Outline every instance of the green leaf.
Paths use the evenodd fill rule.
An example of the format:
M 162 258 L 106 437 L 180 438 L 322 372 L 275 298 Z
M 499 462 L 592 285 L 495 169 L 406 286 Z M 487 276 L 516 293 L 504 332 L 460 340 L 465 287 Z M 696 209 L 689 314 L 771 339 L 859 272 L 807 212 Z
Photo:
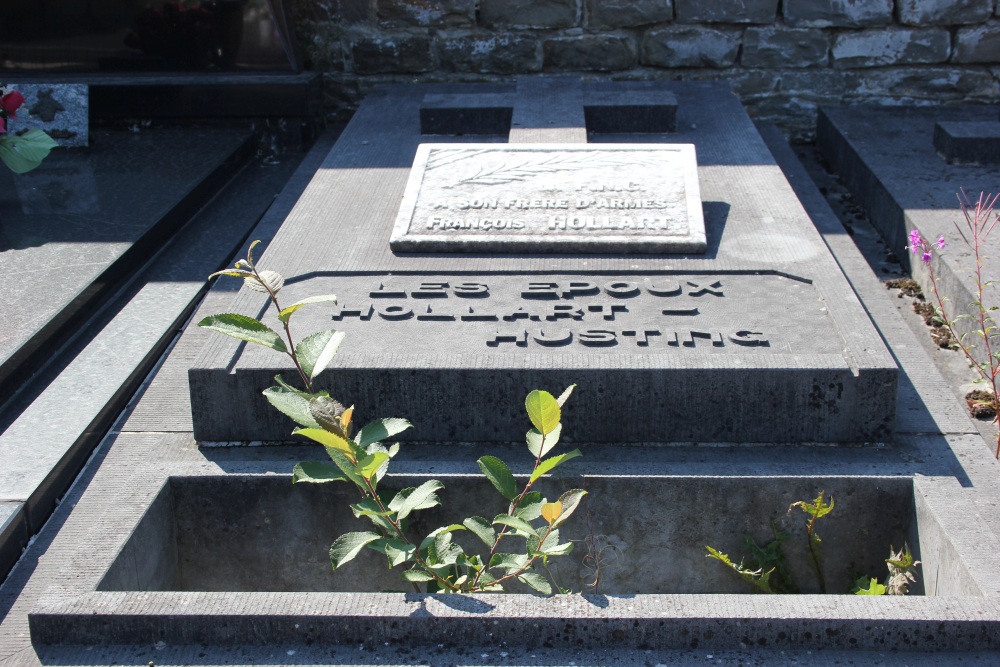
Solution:
M 571 541 L 566 543 L 560 544 L 549 547 L 549 546 L 545 546 L 541 549 L 541 553 L 546 556 L 561 556 L 569 554 L 573 550 L 574 545 Z M 546 539 L 546 545 L 549 542 Z
M 58 143 L 43 131 L 34 127 L 19 135 L 8 134 L 0 137 L 0 159 L 14 172 L 20 174 L 30 171 L 37 167 Z
M 372 478 L 385 462 L 389 460 L 388 454 L 383 452 L 378 452 L 366 455 L 360 459 L 355 469 L 361 476 L 370 481 Z
M 488 568 L 498 568 L 503 570 L 508 573 L 517 571 L 526 567 L 530 557 L 526 554 L 495 553 L 491 558 Z
M 744 568 L 742 562 L 738 565 L 733 563 L 727 554 L 721 552 L 715 549 L 710 546 L 706 546 L 708 553 L 706 557 L 718 560 L 736 573 L 746 582 L 757 588 L 763 592 L 769 594 L 773 593 L 769 583 L 770 576 L 774 571 L 774 569 L 764 573 L 763 569 L 751 570 Z
M 292 483 L 306 482 L 311 483 L 324 483 L 338 481 L 351 481 L 335 466 L 321 462 L 300 462 L 294 466 L 292 476 Z
M 517 517 L 504 514 L 502 514 L 495 517 L 493 524 L 505 525 L 513 528 L 515 533 L 526 537 L 537 536 L 535 529 L 527 522 Z
M 355 472 L 355 462 L 351 460 L 340 450 L 328 447 L 325 448 L 326 453 L 333 462 L 344 474 L 348 479 L 357 485 L 359 489 L 367 490 L 367 486 L 363 478 Z
M 359 553 L 362 548 L 374 541 L 380 539 L 381 536 L 372 532 L 354 532 L 345 534 L 337 538 L 330 549 L 330 557 L 333 568 L 335 570 L 351 560 Z
M 293 304 L 281 310 L 278 317 L 281 322 L 287 323 L 293 313 L 302 307 L 308 304 L 322 302 L 331 302 L 336 303 L 337 299 L 335 295 L 330 294 L 326 295 L 320 295 L 307 298 Z
M 368 545 L 368 548 L 372 549 L 386 556 L 389 562 L 389 568 L 395 567 L 413 559 L 416 550 L 414 545 L 397 538 L 383 538 Z
M 412 569 L 401 572 L 401 577 L 405 580 L 411 582 L 417 582 L 415 583 L 430 581 L 434 580 L 434 576 L 422 569 Z
M 559 423 L 550 433 L 544 435 L 536 429 L 529 430 L 526 434 L 526 440 L 529 450 L 534 456 L 539 457 L 543 456 L 553 449 L 559 441 L 563 424 Z
M 216 272 L 209 275 L 206 279 L 211 279 L 215 277 L 224 275 L 227 276 L 243 278 L 255 275 L 250 271 L 239 269 L 228 269 Z
M 482 456 L 477 462 L 480 468 L 484 474 L 498 491 L 508 500 L 513 500 L 517 494 L 517 486 L 513 476 L 508 467 L 498 458 L 491 456 Z
M 876 578 L 871 578 L 870 582 L 866 577 L 862 577 L 856 581 L 854 591 L 856 595 L 875 595 L 877 596 L 886 594 L 886 587 L 878 582 Z
M 541 493 L 533 491 L 525 494 L 518 507 L 514 510 L 513 515 L 526 521 L 532 521 L 541 516 L 541 508 L 545 501 Z
M 543 577 L 537 573 L 529 572 L 524 572 L 517 577 L 518 580 L 539 592 L 545 594 L 552 594 L 552 589 L 550 583 Z
M 361 500 L 359 502 L 350 504 L 351 510 L 356 518 L 365 517 L 387 517 L 391 515 L 391 511 L 386 512 L 381 510 L 375 499 L 369 497 Z
M 393 456 L 393 452 L 389 451 L 380 443 L 374 443 L 368 447 L 366 454 L 371 455 L 379 453 L 384 454 L 386 457 L 382 464 L 375 472 L 373 479 L 378 483 L 384 477 L 388 470 L 390 460 Z
M 262 345 L 280 352 L 287 352 L 287 348 L 278 334 L 267 326 L 253 318 L 243 315 L 231 313 L 226 313 L 208 316 L 199 322 L 198 326 L 210 329 L 238 339 Z
M 418 549 L 418 551 L 422 552 L 429 548 L 440 535 L 458 530 L 466 530 L 465 526 L 458 524 L 450 524 L 450 525 L 437 528 L 426 536 L 422 541 Z
M 296 356 L 304 372 L 312 380 L 325 370 L 334 357 L 345 336 L 344 332 L 332 330 L 327 330 L 310 335 L 300 341 L 296 346 Z
M 349 441 L 331 432 L 318 428 L 297 428 L 292 431 L 293 434 L 302 435 L 315 441 L 321 444 L 328 449 L 334 449 L 342 452 L 357 461 L 357 453 L 356 446 Z
M 790 505 L 790 509 L 793 507 L 799 507 L 803 511 L 816 519 L 820 518 L 831 512 L 834 508 L 834 498 L 831 496 L 829 505 L 824 502 L 824 491 L 820 491 L 813 503 L 809 503 L 805 501 L 799 501 Z
M 293 389 L 289 389 L 284 386 L 274 386 L 264 390 L 263 394 L 271 405 L 303 427 L 320 429 L 320 426 L 312 416 L 310 410 L 310 400 L 304 397 L 303 393 Z
M 248 248 L 247 257 L 247 264 L 252 267 L 253 264 L 253 252 L 254 248 L 262 243 L 261 239 L 257 239 L 252 242 Z M 241 262 L 237 262 L 238 265 Z
M 534 482 L 543 475 L 562 463 L 568 460 L 581 456 L 580 450 L 576 450 L 549 458 L 541 462 L 532 474 L 530 478 L 530 482 Z
M 435 492 L 445 487 L 439 480 L 428 480 L 415 489 L 405 489 L 400 491 L 390 503 L 389 508 L 397 511 L 397 521 L 402 520 L 413 511 L 431 508 L 441 503 Z
M 529 537 L 526 543 L 528 553 L 532 555 L 543 553 L 548 553 L 550 549 L 557 547 L 559 539 L 559 530 L 553 528 L 545 538 L 544 542 L 540 542 L 540 536 Z
M 448 531 L 437 536 L 428 550 L 429 561 L 433 563 L 437 566 L 444 565 L 454 565 L 464 553 L 461 547 L 452 541 L 452 533 Z
M 474 516 L 468 518 L 463 521 L 463 525 L 488 546 L 492 548 L 496 540 L 496 533 L 492 526 L 485 518 Z
M 360 447 L 365 448 L 371 444 L 394 436 L 412 427 L 412 425 L 408 420 L 401 418 L 383 418 L 369 423 L 362 428 L 355 437 L 355 441 Z
M 559 501 L 562 505 L 562 511 L 558 518 L 552 524 L 553 527 L 557 527 L 562 524 L 574 513 L 582 498 L 587 492 L 581 489 L 573 489 L 566 492 L 560 496 Z
M 244 282 L 245 286 L 254 291 L 266 293 L 270 287 L 270 293 L 277 294 L 284 285 L 284 277 L 277 272 L 269 270 L 261 270 L 251 277 L 244 278 Z
M 559 424 L 561 416 L 561 408 L 556 399 L 546 391 L 538 390 L 533 390 L 528 395 L 525 402 L 525 406 L 530 420 L 535 428 L 544 435 L 548 434 Z

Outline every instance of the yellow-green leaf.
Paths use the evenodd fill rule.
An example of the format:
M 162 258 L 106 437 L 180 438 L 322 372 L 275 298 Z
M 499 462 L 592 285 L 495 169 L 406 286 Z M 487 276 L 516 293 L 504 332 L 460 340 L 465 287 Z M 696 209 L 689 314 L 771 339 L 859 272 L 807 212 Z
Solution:
M 530 420 L 535 428 L 544 435 L 553 431 L 559 423 L 561 418 L 561 409 L 558 402 L 550 393 L 540 390 L 533 390 L 528 395 L 525 402 L 525 406 Z
M 366 479 L 370 481 L 380 467 L 389 459 L 388 454 L 383 452 L 377 452 L 365 456 L 360 459 L 356 467 L 356 472 Z
M 566 453 L 548 458 L 540 463 L 530 476 L 530 482 L 532 483 L 542 476 L 562 463 L 568 460 L 581 456 L 581 450 L 577 449 Z
M 551 524 L 558 519 L 562 512 L 562 503 L 558 501 L 544 504 L 541 509 L 541 516 L 550 524 Z
M 297 428 L 293 430 L 293 434 L 302 435 L 315 441 L 327 447 L 343 452 L 353 459 L 356 459 L 354 449 L 348 441 L 341 437 L 328 431 L 318 428 Z
M 308 304 L 322 302 L 331 302 L 336 303 L 337 299 L 335 295 L 330 294 L 328 295 L 320 295 L 307 298 L 293 304 L 281 310 L 278 317 L 281 322 L 288 322 L 292 314 L 300 308 Z

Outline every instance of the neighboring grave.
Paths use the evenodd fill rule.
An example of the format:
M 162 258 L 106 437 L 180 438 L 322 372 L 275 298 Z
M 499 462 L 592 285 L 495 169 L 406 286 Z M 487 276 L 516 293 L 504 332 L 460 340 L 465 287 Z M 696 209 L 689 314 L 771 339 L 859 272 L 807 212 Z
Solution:
M 603 145 L 527 144 L 500 146 L 495 144 L 422 144 L 419 148 L 389 246 L 398 252 L 489 252 L 704 253 L 706 246 L 694 148 L 690 145 Z
M 1000 162 L 1000 121 L 995 116 L 988 120 L 944 120 L 936 122 L 934 126 L 933 139 L 934 147 L 942 158 L 951 163 L 995 164 Z
M 280 298 L 287 304 L 310 295 L 335 292 L 340 303 L 301 308 L 291 323 L 297 338 L 332 326 L 348 333 L 334 366 L 318 379 L 338 399 L 357 406 L 360 419 L 403 415 L 415 423 L 412 438 L 431 441 L 515 441 L 523 437 L 523 396 L 534 387 L 557 392 L 576 382 L 564 439 L 580 442 L 868 442 L 889 439 L 894 424 L 897 372 L 891 356 L 743 109 L 724 86 L 704 83 L 593 83 L 536 77 L 510 85 L 390 86 L 369 95 L 258 264 L 288 277 Z M 694 242 L 670 254 L 637 253 L 625 231 L 589 250 L 549 242 L 541 253 L 503 246 L 504 231 L 490 230 L 488 252 L 451 240 L 447 225 L 433 241 L 448 252 L 397 252 L 389 245 L 396 219 L 424 224 L 439 198 L 451 206 L 462 197 L 407 190 L 407 182 L 445 184 L 468 175 L 464 168 L 442 169 L 440 178 L 419 169 L 422 160 L 480 155 L 535 156 L 555 150 L 559 157 L 589 155 L 622 163 L 583 182 L 554 180 L 553 188 L 513 198 L 540 202 L 543 227 L 558 221 L 582 187 L 643 188 L 641 195 L 607 198 L 670 203 L 675 220 L 687 219 L 689 237 L 696 237 L 700 190 L 704 246 Z M 282 354 L 213 335 L 190 374 L 195 436 L 200 441 L 290 440 L 291 422 L 268 406 L 260 393 L 278 372 L 292 378 Z M 231 309 L 257 317 L 267 310 L 262 295 L 243 289 Z M 661 132 L 657 134 L 597 136 L 591 121 L 598 101 L 601 131 Z M 458 136 L 422 136 L 432 115 L 437 133 L 447 126 Z M 469 128 L 499 132 L 500 136 L 468 135 Z M 630 103 L 623 110 L 606 101 L 617 96 Z M 669 156 L 686 154 L 678 171 Z
M 989 159 L 989 142 L 983 143 L 983 136 L 1000 128 L 995 107 L 973 106 L 961 108 L 933 108 L 883 109 L 856 107 L 821 108 L 817 126 L 817 146 L 850 190 L 890 248 L 930 295 L 929 271 L 906 250 L 909 232 L 915 228 L 932 241 L 943 235 L 950 246 L 937 254 L 934 266 L 940 291 L 946 299 L 950 317 L 974 311 L 970 304 L 979 301 L 970 251 L 957 230 L 966 228 L 957 195 L 963 189 L 974 203 L 981 192 L 996 193 L 1000 182 L 1000 144 L 994 145 L 996 159 Z M 963 158 L 946 161 L 939 156 L 941 127 L 962 128 L 973 133 L 964 147 L 979 145 L 975 153 L 965 153 Z M 995 280 L 1000 274 L 1000 255 L 994 251 L 996 237 L 991 237 L 983 255 L 982 269 L 985 280 Z M 981 361 L 986 361 L 986 352 L 974 332 L 974 318 L 959 318 L 955 329 L 971 336 L 972 352 Z M 1000 305 L 995 290 L 986 289 L 984 301 L 987 307 Z

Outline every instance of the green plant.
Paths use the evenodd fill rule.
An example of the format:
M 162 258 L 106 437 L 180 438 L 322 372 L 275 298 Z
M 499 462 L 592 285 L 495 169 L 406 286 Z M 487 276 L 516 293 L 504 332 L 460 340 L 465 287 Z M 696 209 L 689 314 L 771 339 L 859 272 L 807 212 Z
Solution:
M 995 282 L 986 280 L 983 272 L 984 250 L 989 236 L 1000 218 L 994 209 L 1000 195 L 981 193 L 974 204 L 965 192 L 961 191 L 958 198 L 965 222 L 965 230 L 955 222 L 955 227 L 959 235 L 972 252 L 975 265 L 972 276 L 976 284 L 974 299 L 970 305 L 973 313 L 962 313 L 953 318 L 948 318 L 945 307 L 946 298 L 939 291 L 939 279 L 934 269 L 933 256 L 948 246 L 943 235 L 934 242 L 926 241 L 917 229 L 910 230 L 908 248 L 915 255 L 919 255 L 928 272 L 932 290 L 936 303 L 934 320 L 947 330 L 978 375 L 977 380 L 988 385 L 987 398 L 984 402 L 992 409 L 994 425 L 1000 420 L 1000 397 L 998 393 L 998 376 L 1000 372 L 1000 348 L 996 340 L 1000 332 L 993 314 L 999 306 L 986 306 L 987 289 Z M 983 348 L 980 360 L 973 354 L 976 344 L 969 342 L 967 333 L 959 334 L 956 329 L 959 322 L 965 320 L 973 320 L 973 330 Z M 1000 459 L 1000 433 L 998 433 L 994 457 Z
M 388 503 L 379 493 L 376 486 L 394 452 L 370 452 L 352 468 L 352 455 L 361 456 L 362 452 L 352 447 L 353 452 L 336 451 L 331 455 L 337 468 L 332 470 L 327 464 L 311 463 L 311 467 L 325 466 L 323 478 L 319 479 L 301 465 L 296 470 L 296 482 L 348 481 L 354 483 L 363 496 L 361 502 L 351 505 L 356 517 L 368 517 L 376 530 L 343 534 L 333 543 L 330 553 L 334 569 L 340 568 L 365 547 L 386 555 L 389 567 L 409 565 L 401 574 L 404 580 L 414 583 L 426 582 L 428 592 L 474 592 L 503 590 L 504 582 L 515 579 L 543 593 L 551 593 L 553 589 L 545 578 L 533 570 L 536 564 L 546 565 L 550 557 L 568 554 L 574 545 L 570 542 L 560 543 L 559 528 L 574 512 L 586 491 L 578 489 L 567 491 L 556 501 L 549 502 L 531 488 L 540 477 L 562 463 L 580 455 L 579 450 L 543 458 L 556 445 L 561 429 L 561 407 L 572 391 L 571 386 L 557 399 L 547 392 L 535 390 L 527 395 L 526 408 L 533 427 L 525 440 L 536 461 L 527 481 L 521 489 L 506 464 L 494 456 L 483 456 L 476 462 L 486 477 L 509 504 L 507 510 L 490 520 L 476 515 L 435 530 L 418 543 L 410 539 L 406 528 L 413 511 L 427 509 L 441 504 L 437 492 L 444 486 L 439 480 L 429 480 L 418 487 L 400 490 Z M 468 554 L 453 539 L 453 533 L 467 530 L 490 549 L 486 555 Z M 372 457 L 365 470 L 360 468 L 367 457 Z M 509 549 L 511 543 L 521 548 L 516 552 Z M 531 524 L 541 518 L 540 526 Z
M 744 540 L 744 549 L 751 553 L 737 564 L 732 562 L 727 554 L 722 553 L 707 545 L 708 557 L 718 560 L 738 574 L 742 579 L 764 593 L 792 593 L 797 592 L 786 567 L 784 554 L 781 546 L 788 538 L 788 534 L 783 531 L 772 520 L 771 527 L 774 538 L 761 548 L 750 534 L 746 534 Z
M 468 592 L 501 591 L 506 582 L 515 579 L 542 593 L 552 593 L 550 583 L 534 569 L 541 564 L 546 571 L 549 558 L 568 554 L 574 548 L 572 542 L 560 543 L 559 528 L 575 511 L 586 491 L 572 488 L 552 503 L 532 488 L 538 480 L 561 464 L 580 455 L 579 449 L 547 457 L 558 443 L 562 429 L 562 407 L 576 385 L 570 386 L 558 398 L 538 389 L 528 394 L 524 405 L 533 428 L 526 433 L 526 443 L 535 463 L 522 489 L 505 463 L 495 456 L 482 456 L 477 462 L 482 472 L 508 503 L 507 510 L 490 520 L 475 515 L 435 530 L 418 542 L 410 539 L 408 528 L 413 514 L 442 504 L 437 492 L 445 486 L 438 480 L 429 480 L 415 488 L 402 489 L 387 500 L 377 489 L 399 449 L 398 442 L 386 447 L 384 441 L 412 427 L 404 418 L 377 419 L 353 433 L 353 407 L 345 407 L 323 391 L 315 391 L 313 380 L 331 363 L 345 335 L 334 330 L 315 333 L 295 344 L 290 327 L 291 316 L 302 307 L 316 302 L 336 302 L 335 295 L 312 296 L 282 309 L 277 296 L 285 281 L 277 272 L 257 269 L 252 256 L 257 240 L 249 248 L 246 259 L 237 261 L 234 268 L 211 274 L 241 277 L 248 287 L 266 293 L 278 315 L 284 336 L 254 318 L 232 313 L 207 316 L 198 325 L 238 339 L 265 346 L 288 355 L 306 389 L 300 391 L 277 376 L 276 384 L 263 392 L 269 403 L 299 424 L 292 432 L 322 444 L 331 462 L 301 462 L 293 468 L 293 483 L 348 482 L 356 487 L 362 498 L 350 506 L 356 518 L 367 517 L 375 531 L 351 532 L 336 538 L 329 553 L 335 571 L 351 560 L 365 547 L 385 555 L 390 568 L 408 566 L 400 575 L 417 589 L 424 582 L 427 592 Z M 486 555 L 467 553 L 452 537 L 458 531 L 468 531 L 488 547 Z
M 772 521 L 771 526 L 775 538 L 762 548 L 748 533 L 745 537 L 744 549 L 751 553 L 738 563 L 734 563 L 728 555 L 710 546 L 706 546 L 708 553 L 706 557 L 718 560 L 755 588 L 764 593 L 796 593 L 796 588 L 787 570 L 782 546 L 789 536 Z M 914 560 L 907 544 L 898 553 L 890 546 L 890 557 L 885 561 L 889 569 L 889 574 L 884 585 L 879 583 L 877 579 L 864 576 L 857 579 L 852 591 L 859 595 L 906 595 L 910 584 L 916 582 L 916 567 L 920 562 Z M 810 564 L 816 575 L 821 593 L 827 593 L 823 569 L 822 540 L 816 532 L 816 525 L 819 519 L 831 513 L 835 504 L 833 497 L 826 504 L 823 490 L 812 502 L 800 501 L 791 504 L 788 509 L 789 513 L 797 506 L 810 517 L 806 525 L 806 534 Z
M 807 537 L 810 562 L 817 576 L 821 593 L 826 593 L 825 579 L 822 564 L 821 539 L 815 531 L 815 526 L 818 520 L 831 512 L 834 508 L 834 500 L 831 496 L 829 505 L 824 502 L 824 492 L 820 491 L 812 503 L 805 501 L 799 501 L 790 505 L 789 512 L 795 507 L 802 509 L 810 518 L 807 524 Z
M 916 566 L 920 565 L 920 561 L 915 561 L 907 543 L 898 553 L 894 548 L 890 546 L 890 555 L 886 562 L 889 572 L 884 584 L 880 584 L 876 578 L 861 577 L 857 581 L 853 590 L 857 595 L 907 595 L 910 583 L 916 583 Z

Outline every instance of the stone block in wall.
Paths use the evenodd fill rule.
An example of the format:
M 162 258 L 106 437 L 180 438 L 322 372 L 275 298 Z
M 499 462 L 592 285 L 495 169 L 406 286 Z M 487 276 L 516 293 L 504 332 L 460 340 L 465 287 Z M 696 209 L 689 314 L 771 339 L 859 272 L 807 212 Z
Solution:
M 381 34 L 350 38 L 350 51 L 353 61 L 353 71 L 360 75 L 393 73 L 416 73 L 429 71 L 435 68 L 431 38 L 425 35 L 403 34 Z
M 315 2 L 314 10 L 325 13 L 327 19 L 340 24 L 356 24 L 373 22 L 375 18 L 374 0 L 327 0 L 323 2 Z
M 844 102 L 879 103 L 896 103 L 900 100 L 910 103 L 915 100 L 938 104 L 953 102 L 977 102 L 995 101 L 999 91 L 997 82 L 990 72 L 978 69 L 948 67 L 916 67 L 869 70 L 859 72 L 862 79 L 856 94 L 844 94 Z
M 632 68 L 637 62 L 637 46 L 634 38 L 629 35 L 582 35 L 584 36 L 550 39 L 543 42 L 544 62 L 545 69 L 558 70 L 614 71 Z
M 828 61 L 828 54 L 831 40 L 828 33 L 816 30 L 773 27 L 760 28 L 751 26 L 744 32 L 741 64 L 746 67 L 773 68 L 788 67 L 792 68 L 825 66 Z
M 675 18 L 678 23 L 756 23 L 760 24 L 771 23 L 775 21 L 777 13 L 778 0 L 675 0 Z
M 920 29 L 889 28 L 843 33 L 836 36 L 831 50 L 834 67 L 851 68 L 859 68 L 911 64 L 936 63 L 944 62 L 950 57 L 951 35 L 946 29 L 936 28 Z
M 982 25 L 957 29 L 955 37 L 955 47 L 954 62 L 963 63 L 1000 63 L 1000 21 L 993 20 Z
M 641 51 L 643 64 L 659 67 L 673 68 L 686 67 L 709 67 L 716 68 L 729 67 L 734 64 L 739 50 L 741 31 L 733 29 L 717 29 L 689 26 L 669 26 L 648 30 L 643 37 Z
M 783 4 L 783 14 L 785 22 L 790 26 L 799 27 L 865 27 L 891 24 L 893 16 L 893 0 L 785 0 Z
M 994 0 L 897 0 L 898 19 L 900 23 L 908 25 L 951 25 L 977 23 L 987 20 L 994 10 Z
M 453 72 L 472 73 L 512 74 L 538 72 L 542 66 L 541 51 L 538 40 L 527 36 L 509 33 L 484 33 L 446 37 L 439 41 L 439 58 L 442 69 Z
M 588 18 L 588 26 L 592 28 L 612 28 L 631 27 L 671 21 L 673 16 L 672 0 L 587 0 Z
M 475 24 L 475 0 L 377 0 L 377 18 L 388 25 L 445 27 L 468 26 Z
M 481 23 L 487 27 L 535 28 L 539 29 L 572 27 L 579 24 L 578 0 L 481 0 L 479 14 Z

